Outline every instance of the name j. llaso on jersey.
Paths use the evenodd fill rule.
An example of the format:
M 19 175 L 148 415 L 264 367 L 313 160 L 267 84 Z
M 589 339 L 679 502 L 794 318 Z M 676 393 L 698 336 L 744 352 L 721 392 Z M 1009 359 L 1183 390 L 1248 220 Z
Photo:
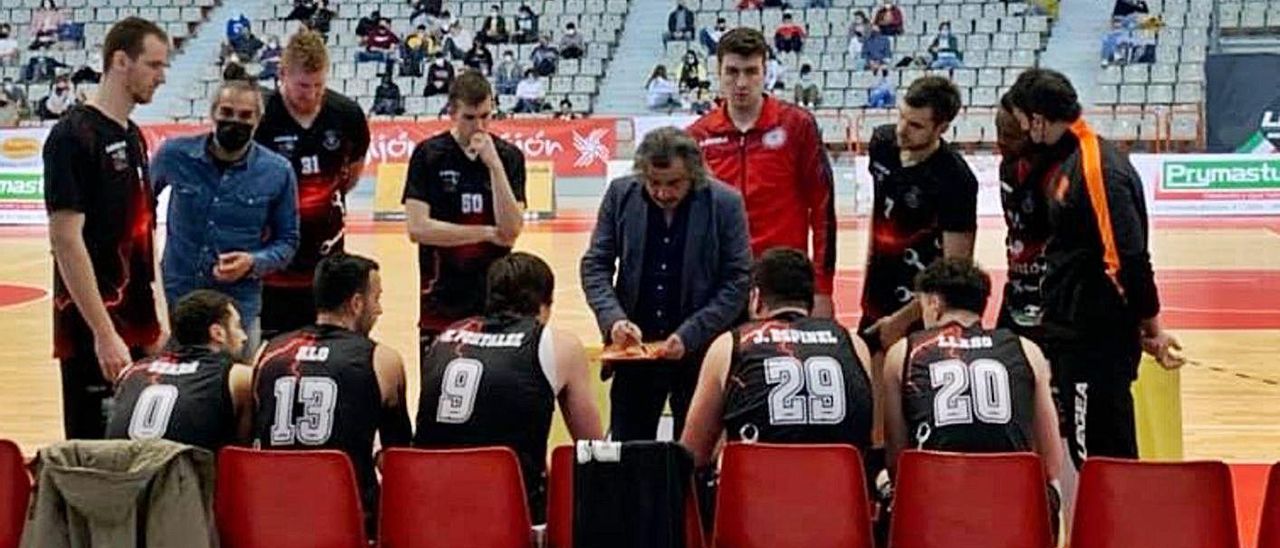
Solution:
M 450 343 L 455 342 L 471 346 L 491 348 L 517 348 L 523 345 L 525 333 L 484 333 L 458 329 L 448 329 L 439 338 L 439 342 Z
M 753 335 L 752 342 L 756 344 L 782 343 L 803 344 L 838 344 L 838 339 L 830 330 L 812 331 L 807 331 L 792 329 L 762 329 Z

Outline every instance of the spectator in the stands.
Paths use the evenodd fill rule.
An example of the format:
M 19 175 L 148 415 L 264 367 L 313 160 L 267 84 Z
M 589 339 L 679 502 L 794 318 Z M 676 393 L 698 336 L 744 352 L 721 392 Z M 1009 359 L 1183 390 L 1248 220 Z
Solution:
M 806 37 L 806 32 L 804 26 L 798 24 L 794 21 L 793 16 L 790 12 L 785 12 L 782 17 L 782 22 L 777 28 L 774 35 L 775 47 L 779 53 L 801 53 L 803 49 L 804 41 Z
M 225 82 L 226 80 L 243 79 L 240 75 L 245 73 L 245 67 L 238 53 L 233 52 L 226 57 L 222 67 L 222 78 Z
M 748 9 L 761 9 L 765 6 L 763 0 L 739 0 L 737 4 L 737 9 L 741 10 Z
M 866 39 L 862 44 L 861 57 L 867 69 L 873 72 L 891 62 L 893 53 L 890 39 L 885 35 L 881 33 L 878 27 L 872 26 Z
M 412 0 L 413 9 L 410 16 L 410 23 L 414 22 L 417 18 L 423 16 L 438 17 L 442 10 L 443 0 Z
M 20 119 L 20 107 L 18 101 L 3 90 L 0 90 L 0 128 L 8 128 L 17 127 Z
M 401 76 L 419 77 L 423 74 L 423 65 L 427 58 L 435 54 L 440 48 L 434 36 L 428 32 L 425 25 L 419 24 L 414 32 L 407 36 L 404 41 L 401 68 Z
M 495 87 L 499 95 L 510 95 L 514 94 L 524 71 L 520 64 L 515 58 L 513 51 L 507 50 L 502 53 L 502 59 L 495 68 L 494 72 L 495 82 Z
M 405 111 L 403 97 L 400 88 L 394 81 L 389 70 L 382 77 L 381 82 L 375 91 L 372 113 L 376 115 L 391 116 L 403 115 Z
M 710 81 L 703 81 L 695 91 L 690 99 L 690 108 L 694 114 L 701 116 L 711 111 L 714 107 L 714 94 L 711 89 L 711 85 Z
M 1127 17 L 1133 14 L 1145 14 L 1149 13 L 1149 8 L 1145 0 L 1116 0 L 1113 9 L 1112 17 L 1117 18 L 1122 18 Z
M 765 92 L 771 94 L 775 91 L 785 89 L 785 77 L 787 69 L 774 52 L 770 51 L 765 66 Z
M 788 9 L 790 8 L 790 4 L 784 0 L 763 0 L 763 8 L 777 8 Z
M 54 47 L 58 40 L 58 30 L 64 21 L 63 11 L 58 10 L 52 1 L 40 2 L 40 7 L 33 13 L 29 28 L 33 35 L 33 40 L 29 47 L 32 51 Z
M 896 36 L 902 34 L 905 22 L 903 14 L 900 8 L 894 4 L 894 0 L 884 0 L 883 4 L 876 12 L 873 19 L 876 27 L 878 27 L 881 33 L 887 36 Z
M 442 40 L 446 36 L 447 36 L 454 25 L 459 22 L 458 19 L 453 16 L 449 10 L 442 10 L 439 16 L 434 18 L 436 28 L 432 31 L 438 33 Z
M 29 57 L 22 71 L 22 80 L 27 83 L 35 83 L 52 82 L 60 70 L 71 68 L 67 65 L 51 57 L 40 55 L 41 56 Z
M 101 52 L 93 52 L 86 61 L 72 72 L 71 79 L 73 86 L 77 86 L 81 84 L 96 84 L 100 83 L 101 73 L 97 70 L 103 66 Z
M 449 33 L 444 39 L 444 49 L 451 59 L 458 60 L 462 60 L 465 56 L 467 51 L 471 49 L 475 41 L 474 33 L 464 27 L 460 21 L 454 21 L 451 25 Z
M 537 113 L 543 111 L 545 100 L 545 87 L 542 81 L 533 70 L 526 70 L 523 78 L 517 86 L 516 95 L 517 102 L 513 110 L 516 113 Z
M 558 109 L 554 115 L 554 118 L 558 120 L 572 120 L 579 119 L 583 117 L 582 113 L 575 112 L 572 102 L 568 98 L 564 98 L 559 101 Z
M 667 20 L 667 31 L 664 37 L 664 41 L 683 41 L 692 40 L 695 28 L 695 20 L 693 12 L 687 8 L 684 0 L 679 0 L 676 6 L 669 14 Z
M 365 51 L 357 51 L 356 58 L 357 62 L 373 61 L 381 63 L 391 58 L 398 47 L 400 41 L 391 28 L 390 19 L 382 18 L 377 26 L 370 30 L 365 37 Z
M 951 21 L 943 21 L 938 26 L 938 32 L 928 49 L 932 57 L 929 67 L 935 70 L 962 68 L 962 60 L 958 38 L 951 32 Z
M 861 10 L 854 11 L 852 20 L 850 24 L 849 31 L 851 38 L 855 38 L 861 42 L 867 38 L 871 24 L 865 12 Z
M 256 58 L 258 50 L 264 45 L 253 33 L 250 21 L 242 12 L 238 17 L 228 20 L 226 27 L 227 42 L 235 52 L 239 53 L 241 58 L 248 59 Z
M 1133 44 L 1132 31 L 1126 27 L 1124 19 L 1111 19 L 1111 30 L 1103 37 L 1101 47 L 1101 62 L 1104 67 L 1114 63 L 1122 63 L 1128 59 L 1128 53 Z
M 41 120 L 56 120 L 68 109 L 75 104 L 76 100 L 69 79 L 65 76 L 59 76 L 51 87 L 49 95 L 40 100 L 37 107 L 37 113 Z
M 876 73 L 878 77 L 877 81 L 868 92 L 868 99 L 867 106 L 870 108 L 883 108 L 888 109 L 894 107 L 896 101 L 894 84 L 890 82 L 889 70 L 885 68 L 879 68 Z
M 655 66 L 646 84 L 646 103 L 649 108 L 655 110 L 673 110 L 682 106 L 679 96 L 679 90 L 676 83 L 672 82 L 668 77 L 665 65 L 660 64 Z
M 331 29 L 331 22 L 336 17 L 337 13 L 328 7 L 328 0 L 319 0 L 318 4 L 318 8 L 309 20 L 304 23 L 306 27 L 317 32 L 326 37 Z
M 702 62 L 697 54 L 692 50 L 687 50 L 683 57 L 683 61 L 678 71 L 677 79 L 680 92 L 685 93 L 695 90 L 700 87 L 701 83 L 707 80 L 707 72 Z
M 286 21 L 296 20 L 301 21 L 307 21 L 311 19 L 318 8 L 317 0 L 294 0 L 292 11 L 283 19 Z
M 274 80 L 277 78 L 280 60 L 282 55 L 282 49 L 278 37 L 273 35 L 268 38 L 266 45 L 260 53 L 259 62 L 261 69 L 257 79 L 261 80 Z
M 19 104 L 19 108 L 22 112 L 26 110 L 27 97 L 25 87 L 17 84 L 11 76 L 4 76 L 0 81 L 0 92 L 13 99 Z
M 728 31 L 727 26 L 727 20 L 723 17 L 719 17 L 716 22 L 713 28 L 702 28 L 699 34 L 699 41 L 707 51 L 708 56 L 716 54 L 719 42 L 722 36 Z
M 797 104 L 812 109 L 820 107 L 822 102 L 822 91 L 813 77 L 813 70 L 810 64 L 806 63 L 801 66 L 799 74 L 799 79 L 794 88 L 793 101 Z
M 486 76 L 491 75 L 494 62 L 493 57 L 487 46 L 477 40 L 473 42 L 472 48 L 467 51 L 463 59 L 463 64 L 467 67 L 477 71 Z
M 560 37 L 558 46 L 560 56 L 565 59 L 580 59 L 585 53 L 586 42 L 584 38 L 577 28 L 575 23 L 568 22 L 564 31 Z
M 554 74 L 557 68 L 559 57 L 559 52 L 556 47 L 550 44 L 549 37 L 544 35 L 539 40 L 539 44 L 532 51 L 531 56 L 532 68 L 539 76 L 548 77 Z
M 357 36 L 364 40 L 374 29 L 378 27 L 382 18 L 380 10 L 375 9 L 372 13 L 367 16 L 361 17 L 358 20 L 354 31 Z
M 19 53 L 19 44 L 12 34 L 11 26 L 7 23 L 0 23 L 0 66 L 10 65 L 17 62 Z
M 515 29 L 515 34 L 514 38 L 517 43 L 524 44 L 533 43 L 539 40 L 540 36 L 539 29 L 539 16 L 533 12 L 532 8 L 527 3 L 521 5 L 516 16 Z
M 434 57 L 433 61 L 427 66 L 426 73 L 426 81 L 424 87 L 424 95 L 428 97 L 447 94 L 450 87 L 454 79 L 455 74 L 453 66 L 445 57 L 443 52 L 437 52 Z
M 494 44 L 505 43 L 509 41 L 509 34 L 505 17 L 502 16 L 500 6 L 496 4 L 491 6 L 490 13 L 484 20 L 480 31 L 476 36 L 477 41 L 487 44 Z

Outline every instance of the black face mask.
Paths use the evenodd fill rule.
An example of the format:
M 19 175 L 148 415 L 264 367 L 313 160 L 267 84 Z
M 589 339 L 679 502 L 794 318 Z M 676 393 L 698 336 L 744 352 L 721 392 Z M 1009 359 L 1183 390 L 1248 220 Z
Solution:
M 242 150 L 248 143 L 252 137 L 254 127 L 247 123 L 231 120 L 222 120 L 217 122 L 214 137 L 217 145 L 226 151 L 233 152 Z

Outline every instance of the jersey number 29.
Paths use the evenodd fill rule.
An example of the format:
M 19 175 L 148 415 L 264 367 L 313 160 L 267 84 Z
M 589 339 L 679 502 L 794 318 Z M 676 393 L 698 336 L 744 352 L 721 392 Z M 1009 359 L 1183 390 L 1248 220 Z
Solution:
M 934 398 L 934 414 L 935 426 L 944 426 L 954 424 L 972 424 L 976 418 L 979 422 L 990 424 L 1006 424 L 1012 419 L 1012 401 L 1008 371 L 1001 362 L 991 359 L 978 359 L 969 364 L 955 358 L 928 364 L 932 388 L 939 389 Z
M 803 424 L 818 425 L 837 424 L 845 420 L 847 403 L 842 369 L 838 361 L 831 357 L 821 356 L 810 357 L 803 362 L 793 357 L 781 356 L 764 360 L 765 380 L 771 387 L 768 399 L 770 423 L 774 425 L 788 425 Z M 798 393 L 807 387 L 807 396 L 802 396 Z
M 337 384 L 333 379 L 326 377 L 298 377 L 287 376 L 276 379 L 274 386 L 274 394 L 276 402 L 274 422 L 270 431 L 271 445 L 289 445 L 295 442 L 305 445 L 322 445 L 327 443 L 332 433 L 334 421 L 334 411 L 337 401 Z M 293 413 L 296 403 L 302 405 L 303 414 L 295 419 Z

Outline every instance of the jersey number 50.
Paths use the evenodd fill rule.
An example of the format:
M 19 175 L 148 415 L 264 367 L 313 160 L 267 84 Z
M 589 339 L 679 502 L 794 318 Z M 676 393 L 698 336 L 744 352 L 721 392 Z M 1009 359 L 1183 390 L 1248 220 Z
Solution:
M 939 389 L 934 398 L 934 416 L 935 426 L 944 426 L 952 424 L 972 424 L 975 418 L 980 422 L 990 424 L 1006 424 L 1012 419 L 1012 401 L 1008 371 L 1001 362 L 990 359 L 979 359 L 967 364 L 962 360 L 950 359 L 929 364 L 929 369 L 931 384 L 934 389 Z
M 821 425 L 837 424 L 845 420 L 847 403 L 842 369 L 838 361 L 831 357 L 821 356 L 810 357 L 802 363 L 797 358 L 782 356 L 764 360 L 765 380 L 771 387 L 768 399 L 770 423 L 774 425 L 794 425 L 798 424 Z M 807 396 L 798 395 L 800 391 L 807 388 Z
M 334 411 L 337 401 L 337 384 L 333 379 L 325 377 L 298 377 L 287 376 L 278 378 L 273 386 L 276 403 L 274 422 L 270 431 L 271 445 L 289 445 L 295 442 L 305 445 L 322 445 L 329 441 L 332 432 L 334 420 Z M 304 413 L 295 420 L 293 414 L 295 403 L 301 403 Z

